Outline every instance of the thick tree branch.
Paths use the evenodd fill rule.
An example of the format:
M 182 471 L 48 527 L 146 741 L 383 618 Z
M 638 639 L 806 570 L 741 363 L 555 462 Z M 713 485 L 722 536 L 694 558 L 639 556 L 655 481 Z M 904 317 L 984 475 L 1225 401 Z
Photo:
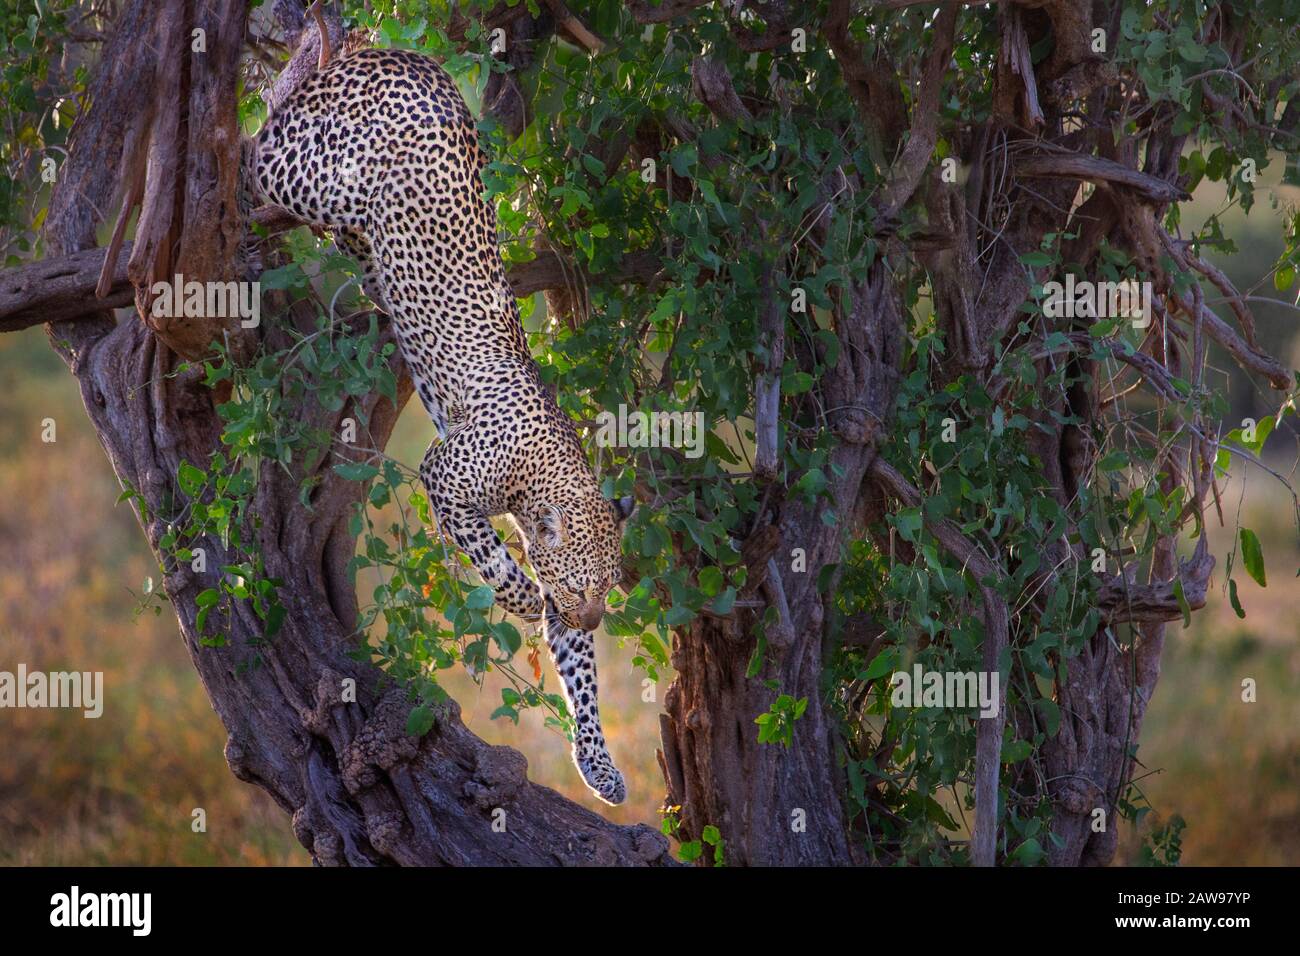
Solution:
M 1155 203 L 1168 203 L 1190 199 L 1190 194 L 1176 185 L 1108 159 L 1083 154 L 1053 153 L 1051 154 L 1020 157 L 1015 160 L 1013 169 L 1017 176 L 1028 178 L 1040 177 L 1084 180 L 1099 184 L 1122 186 Z
M 750 122 L 754 118 L 737 95 L 731 75 L 724 64 L 700 56 L 692 60 L 691 71 L 694 95 L 718 118 L 730 122 Z
M 887 184 L 882 191 L 880 206 L 882 218 L 886 221 L 893 220 L 915 191 L 931 161 L 937 141 L 943 78 L 951 60 L 958 6 L 953 3 L 944 6 L 934 22 L 932 40 L 923 62 L 908 140 Z
M 636 21 L 643 24 L 664 23 L 686 14 L 710 1 L 708 0 L 662 0 L 658 4 L 652 0 L 632 0 L 627 4 Z
M 549 289 L 565 289 L 573 285 L 575 277 L 580 272 L 572 262 L 551 251 L 540 251 L 534 259 L 528 262 L 512 264 L 507 270 L 507 276 L 517 297 L 523 297 Z M 643 250 L 626 255 L 612 274 L 607 274 L 607 278 L 619 283 L 643 284 L 652 280 L 662 269 L 662 259 L 658 252 Z
M 0 271 L 0 332 L 13 332 L 37 325 L 80 318 L 130 304 L 134 293 L 126 275 L 131 246 L 127 241 L 120 250 L 115 267 L 107 273 L 109 280 L 104 299 L 95 298 L 96 285 L 102 273 L 107 251 L 104 247 L 93 247 L 67 256 L 43 260 L 28 265 Z
M 868 131 L 876 161 L 884 164 L 887 144 L 891 146 L 900 136 L 905 124 L 905 108 L 893 66 L 887 59 L 882 62 L 868 62 L 860 46 L 852 38 L 849 25 L 851 11 L 849 0 L 831 0 L 823 26 L 823 30 L 839 65 L 850 93 L 857 105 L 859 117 Z
M 1199 610 L 1205 606 L 1209 578 L 1216 563 L 1206 545 L 1206 537 L 1202 535 L 1191 559 L 1179 563 L 1177 578 L 1144 585 L 1128 582 L 1118 576 L 1111 576 L 1099 587 L 1097 603 L 1107 622 L 1113 625 L 1123 623 L 1154 623 L 1178 620 L 1183 617 L 1183 608 L 1175 591 L 1175 584 L 1180 583 L 1188 610 Z
M 109 293 L 104 299 L 95 298 L 95 286 L 101 275 L 107 250 L 103 247 L 92 247 L 68 256 L 49 259 L 0 272 L 0 332 L 11 332 L 50 322 L 76 320 L 101 314 L 104 310 L 131 304 L 133 290 L 127 276 L 127 263 L 133 247 L 129 240 L 122 247 L 116 268 L 110 272 Z M 553 251 L 541 251 L 534 260 L 513 265 L 506 272 L 517 296 L 523 297 L 539 291 L 567 288 L 573 284 L 578 269 Z M 658 252 L 643 250 L 626 255 L 613 275 L 614 281 L 641 284 L 651 281 L 662 269 L 662 260 Z M 278 207 L 262 207 L 253 218 L 273 228 L 292 228 L 302 223 Z
M 764 480 L 771 480 L 777 476 L 782 458 L 779 442 L 780 426 L 780 391 L 782 371 L 785 359 L 785 334 L 786 314 L 777 296 L 774 271 L 770 265 L 766 265 L 760 280 L 761 312 L 759 319 L 759 344 L 765 354 L 755 359 L 754 414 L 756 448 L 754 463 L 755 477 Z
M 571 12 L 561 0 L 545 0 L 546 5 L 560 26 L 576 41 L 586 48 L 590 53 L 597 54 L 603 51 L 606 43 L 597 36 Z

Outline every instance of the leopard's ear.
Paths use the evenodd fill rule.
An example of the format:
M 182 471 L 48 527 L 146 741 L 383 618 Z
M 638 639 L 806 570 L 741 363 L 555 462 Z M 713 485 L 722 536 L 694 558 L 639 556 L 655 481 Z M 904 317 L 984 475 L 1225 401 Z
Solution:
M 557 548 L 565 544 L 568 539 L 568 523 L 565 514 L 559 507 L 549 504 L 541 504 L 538 513 L 539 519 L 538 524 L 539 542 L 543 547 L 552 548 Z
M 616 518 L 620 522 L 626 522 L 632 515 L 636 508 L 636 503 L 635 498 L 629 495 L 616 499 L 612 499 L 611 502 Z

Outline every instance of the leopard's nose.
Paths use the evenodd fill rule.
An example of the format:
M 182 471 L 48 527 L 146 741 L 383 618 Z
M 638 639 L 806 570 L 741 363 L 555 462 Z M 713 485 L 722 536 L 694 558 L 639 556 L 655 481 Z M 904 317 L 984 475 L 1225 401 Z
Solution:
M 594 630 L 600 625 L 604 611 L 604 607 L 603 602 L 599 603 L 593 603 L 582 607 L 579 612 L 579 619 L 583 629 L 589 631 Z

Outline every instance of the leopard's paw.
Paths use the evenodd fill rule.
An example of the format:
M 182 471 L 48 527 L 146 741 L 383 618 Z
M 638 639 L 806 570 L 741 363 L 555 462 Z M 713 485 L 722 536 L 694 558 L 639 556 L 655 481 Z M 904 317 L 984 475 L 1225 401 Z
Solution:
M 576 759 L 577 766 L 585 781 L 598 798 L 611 805 L 620 805 L 626 798 L 626 787 L 623 775 L 607 758 L 598 757 L 590 759 Z

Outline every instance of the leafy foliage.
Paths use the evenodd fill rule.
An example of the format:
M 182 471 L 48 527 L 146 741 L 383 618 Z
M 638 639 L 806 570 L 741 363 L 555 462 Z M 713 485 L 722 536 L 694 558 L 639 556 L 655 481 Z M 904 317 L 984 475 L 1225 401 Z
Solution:
M 15 265 L 40 252 L 39 231 L 44 221 L 49 199 L 49 189 L 63 156 L 63 145 L 77 110 L 77 99 L 86 89 L 87 67 L 66 62 L 75 56 L 67 48 L 71 16 L 79 5 L 73 0 L 16 0 L 0 9 L 0 100 L 5 134 L 0 140 L 0 258 L 5 266 Z M 62 69 L 52 68 L 63 59 Z

